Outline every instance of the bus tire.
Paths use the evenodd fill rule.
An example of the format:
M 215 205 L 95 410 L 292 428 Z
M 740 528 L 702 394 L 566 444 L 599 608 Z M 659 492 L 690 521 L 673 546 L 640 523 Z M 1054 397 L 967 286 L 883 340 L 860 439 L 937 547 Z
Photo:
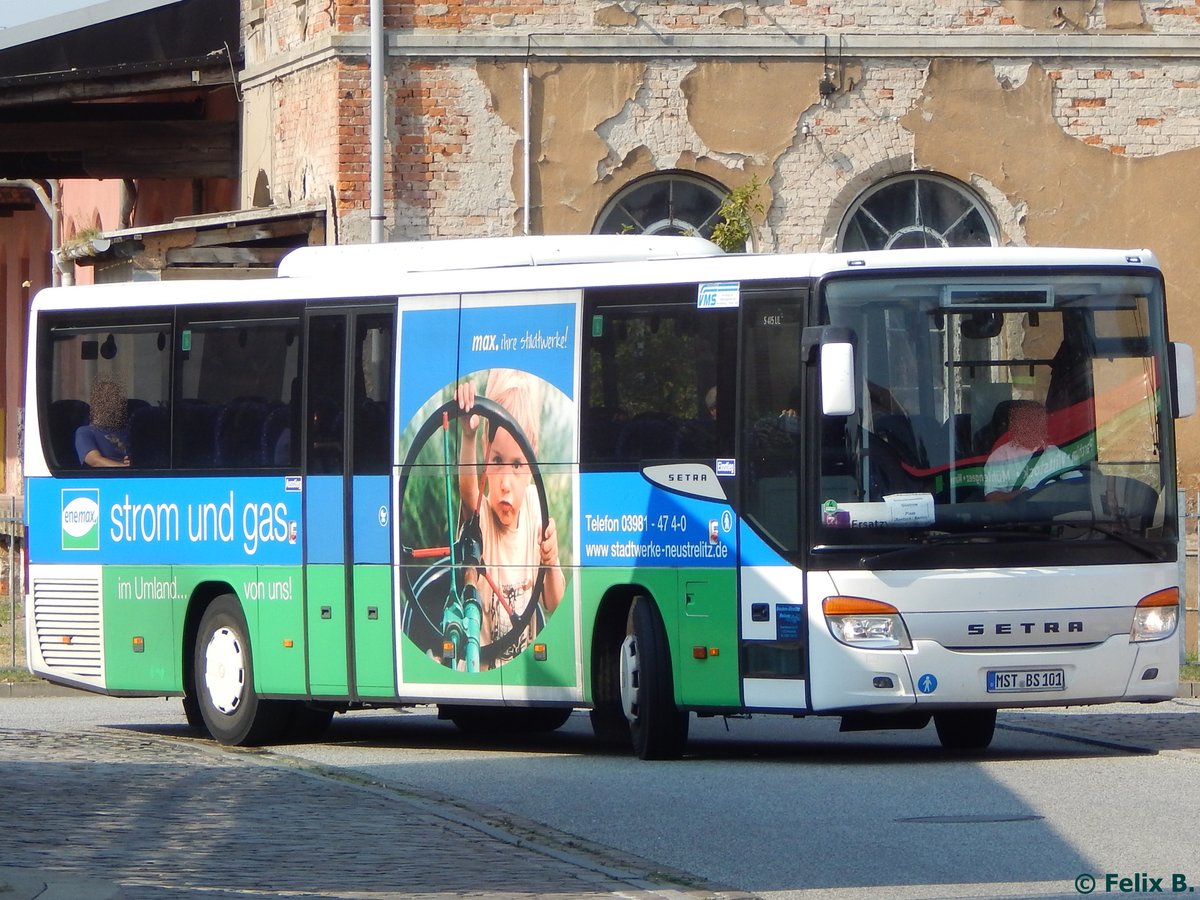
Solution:
M 200 729 L 205 729 L 206 725 L 204 720 L 199 701 L 194 686 L 182 697 L 182 706 L 186 721 L 190 727 Z
M 221 595 L 209 605 L 201 618 L 193 660 L 198 703 L 204 724 L 210 735 L 222 744 L 248 746 L 268 743 L 280 736 L 289 719 L 287 708 L 283 702 L 260 699 L 254 691 L 253 664 L 248 631 L 239 601 L 232 595 Z
M 648 598 L 639 597 L 634 600 L 627 622 L 626 635 L 621 647 L 620 687 L 623 710 L 628 721 L 634 751 L 640 759 L 678 759 L 686 746 L 690 715 L 675 704 L 671 660 L 665 629 L 652 602 Z
M 936 730 L 940 743 L 944 749 L 954 751 L 976 751 L 986 749 L 992 741 L 994 735 L 997 713 L 995 709 L 972 710 L 937 711 L 933 717 Z

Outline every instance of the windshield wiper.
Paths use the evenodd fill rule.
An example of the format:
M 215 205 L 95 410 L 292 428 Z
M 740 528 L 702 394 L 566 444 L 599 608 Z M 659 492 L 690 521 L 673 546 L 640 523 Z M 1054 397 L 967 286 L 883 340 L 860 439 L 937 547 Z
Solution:
M 903 557 L 916 555 L 938 546 L 998 543 L 1004 541 L 1015 541 L 1026 540 L 1032 537 L 1030 530 L 1027 526 L 1000 526 L 984 530 L 957 532 L 932 532 L 923 536 L 919 542 L 891 549 L 872 555 L 862 557 L 861 564 L 868 569 L 876 568 L 877 564 L 885 560 L 894 562 Z
M 1101 524 L 1093 520 L 1089 522 L 1076 525 L 1072 523 L 1062 523 L 1072 527 L 1085 528 L 1089 530 L 1098 532 L 1119 541 L 1140 552 L 1148 558 L 1158 561 L 1163 561 L 1162 542 L 1152 542 L 1136 537 L 1128 531 Z
M 1120 529 L 1091 520 L 1078 522 L 1060 521 L 1047 521 L 1031 527 L 1030 522 L 1019 525 L 992 526 L 984 530 L 956 532 L 933 532 L 922 537 L 919 542 L 886 550 L 861 558 L 861 564 L 868 569 L 876 569 L 882 561 L 894 563 L 909 556 L 918 555 L 937 547 L 975 545 L 1036 539 L 1046 530 L 1057 528 L 1076 528 L 1094 531 L 1125 544 L 1150 559 L 1160 561 L 1164 559 L 1162 543 L 1144 540 Z

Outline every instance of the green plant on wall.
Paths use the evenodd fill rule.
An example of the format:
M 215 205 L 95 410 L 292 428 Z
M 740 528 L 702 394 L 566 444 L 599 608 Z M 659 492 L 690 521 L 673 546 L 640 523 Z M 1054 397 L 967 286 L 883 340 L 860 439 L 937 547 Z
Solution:
M 761 184 L 756 174 L 748 183 L 733 189 L 727 194 L 717 212 L 720 221 L 713 228 L 711 240 L 727 252 L 744 252 L 749 246 L 753 215 L 761 215 L 764 211 L 763 204 L 757 197 Z

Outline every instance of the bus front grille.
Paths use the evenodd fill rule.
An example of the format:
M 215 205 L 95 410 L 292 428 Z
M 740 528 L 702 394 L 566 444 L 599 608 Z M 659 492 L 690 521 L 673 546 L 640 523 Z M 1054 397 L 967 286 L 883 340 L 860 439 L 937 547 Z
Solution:
M 43 662 L 55 674 L 91 682 L 99 682 L 103 675 L 100 614 L 101 592 L 99 580 L 55 578 L 51 579 L 34 579 L 32 587 L 34 630 Z

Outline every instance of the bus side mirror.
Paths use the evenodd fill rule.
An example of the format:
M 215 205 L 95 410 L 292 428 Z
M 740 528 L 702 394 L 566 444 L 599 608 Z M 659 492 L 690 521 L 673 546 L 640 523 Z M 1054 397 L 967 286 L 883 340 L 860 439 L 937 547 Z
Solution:
M 856 412 L 854 370 L 854 345 L 848 342 L 820 344 L 820 370 L 822 413 L 828 416 L 849 416 Z
M 1172 414 L 1174 418 L 1186 418 L 1195 414 L 1197 405 L 1196 376 L 1193 350 L 1189 344 L 1170 342 L 1169 347 L 1169 358 L 1172 393 Z

